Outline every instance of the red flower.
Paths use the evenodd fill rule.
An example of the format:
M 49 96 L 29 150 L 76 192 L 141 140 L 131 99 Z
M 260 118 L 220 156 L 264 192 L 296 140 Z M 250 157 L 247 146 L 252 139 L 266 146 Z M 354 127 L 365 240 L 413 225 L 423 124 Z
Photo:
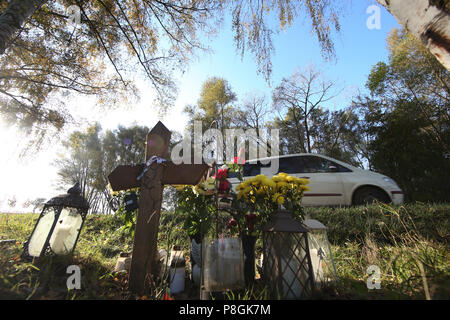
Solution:
M 219 192 L 225 193 L 226 192 L 230 189 L 229 188 L 230 185 L 228 180 L 223 180 L 225 181 L 221 181 L 219 185 L 219 189 L 218 187 Z
M 228 223 L 228 226 L 233 227 L 237 225 L 237 221 L 233 218 L 232 217 Z
M 223 169 L 219 169 L 217 173 L 216 178 L 217 179 L 221 181 L 227 178 L 227 169 L 225 168 Z
M 238 157 L 234 157 L 234 161 L 233 162 L 234 164 L 238 164 L 242 165 L 245 164 L 245 159 Z

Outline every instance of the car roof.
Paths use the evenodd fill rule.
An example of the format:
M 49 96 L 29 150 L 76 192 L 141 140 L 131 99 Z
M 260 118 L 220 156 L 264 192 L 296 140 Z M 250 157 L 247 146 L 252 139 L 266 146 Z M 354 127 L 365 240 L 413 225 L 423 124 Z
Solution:
M 295 154 L 282 155 L 267 157 L 254 159 L 246 160 L 246 163 L 248 163 L 256 161 L 266 161 L 274 159 L 286 158 L 298 156 L 314 156 L 324 158 L 328 160 L 332 161 L 344 166 L 357 170 L 363 170 L 347 163 L 341 161 L 324 155 L 313 153 L 297 153 Z

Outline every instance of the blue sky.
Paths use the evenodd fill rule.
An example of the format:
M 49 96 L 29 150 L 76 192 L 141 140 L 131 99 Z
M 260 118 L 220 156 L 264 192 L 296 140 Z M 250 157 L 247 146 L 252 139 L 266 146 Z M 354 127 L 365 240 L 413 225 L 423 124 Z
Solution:
M 183 78 L 178 104 L 188 100 L 194 103 L 198 99 L 201 83 L 211 76 L 216 76 L 226 78 L 240 99 L 248 92 L 255 90 L 264 92 L 270 97 L 272 89 L 279 84 L 283 77 L 289 77 L 297 67 L 304 68 L 310 64 L 314 64 L 320 70 L 326 78 L 337 81 L 339 87 L 344 89 L 341 95 L 333 102 L 338 108 L 344 107 L 352 92 L 357 89 L 364 90 L 364 86 L 372 66 L 378 62 L 387 59 L 386 39 L 389 32 L 393 27 L 400 27 L 395 19 L 383 7 L 378 6 L 381 10 L 381 30 L 369 30 L 365 24 L 370 15 L 365 12 L 369 6 L 376 4 L 376 1 L 363 0 L 353 1 L 351 5 L 347 6 L 346 15 L 341 21 L 341 32 L 334 35 L 336 57 L 335 61 L 327 62 L 323 59 L 318 42 L 310 30 L 309 21 L 300 19 L 288 29 L 282 32 L 274 38 L 275 55 L 272 57 L 273 71 L 271 82 L 273 87 L 268 86 L 262 75 L 258 75 L 256 64 L 251 53 L 247 53 L 243 60 L 235 49 L 230 25 L 226 23 L 221 34 L 210 44 L 215 53 L 211 55 L 201 55 L 199 61 L 192 64 L 189 70 Z
M 311 32 L 309 21 L 305 19 L 299 19 L 291 27 L 274 37 L 275 54 L 272 58 L 273 68 L 272 87 L 268 86 L 262 75 L 257 74 L 257 67 L 252 55 L 248 52 L 242 60 L 236 50 L 230 24 L 225 23 L 217 37 L 209 43 L 212 53 L 200 53 L 197 60 L 191 63 L 186 73 L 178 76 L 179 94 L 175 107 L 163 118 L 159 117 L 152 104 L 152 91 L 143 83 L 139 84 L 143 92 L 141 102 L 135 106 L 125 106 L 117 110 L 103 111 L 94 109 L 91 101 L 80 98 L 73 102 L 73 110 L 91 122 L 99 121 L 104 129 L 114 129 L 120 124 L 127 126 L 135 123 L 152 127 L 158 120 L 162 120 L 168 128 L 182 133 L 187 119 L 182 110 L 188 104 L 195 104 L 198 99 L 202 83 L 208 78 L 215 76 L 225 78 L 241 101 L 246 94 L 256 90 L 265 93 L 270 99 L 272 89 L 279 84 L 283 77 L 289 77 L 297 67 L 304 68 L 311 64 L 315 65 L 327 79 L 335 80 L 342 91 L 327 107 L 333 109 L 346 107 L 357 90 L 365 91 L 364 86 L 371 69 L 377 62 L 387 60 L 386 38 L 391 29 L 399 26 L 395 19 L 381 6 L 381 30 L 369 30 L 365 24 L 370 15 L 365 12 L 370 5 L 376 5 L 376 0 L 353 0 L 347 7 L 346 14 L 341 20 L 341 32 L 333 36 L 337 60 L 330 62 L 325 62 L 320 52 L 320 47 L 315 37 Z M 57 153 L 62 151 L 57 143 L 50 145 L 40 153 L 26 159 L 18 159 L 22 139 L 12 129 L 2 128 L 0 123 L 0 140 L 4 154 L 0 160 L 0 175 L 2 179 L 0 186 L 0 210 L 11 210 L 6 205 L 6 200 L 14 194 L 19 202 L 40 197 L 49 198 L 61 192 L 55 189 L 56 169 L 51 165 Z M 79 126 L 70 130 L 80 130 Z

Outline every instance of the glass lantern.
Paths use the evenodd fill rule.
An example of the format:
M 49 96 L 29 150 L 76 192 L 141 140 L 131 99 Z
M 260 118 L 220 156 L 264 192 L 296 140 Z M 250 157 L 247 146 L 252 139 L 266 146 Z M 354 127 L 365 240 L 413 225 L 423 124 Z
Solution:
M 212 239 L 204 237 L 202 247 L 202 270 L 201 289 L 204 294 L 222 292 L 239 289 L 241 289 L 245 286 L 244 275 L 244 264 L 241 238 L 226 238 Z
M 305 299 L 311 297 L 314 289 L 314 279 L 312 271 L 312 265 L 309 252 L 308 231 L 302 224 L 293 218 L 291 212 L 284 210 L 279 210 L 273 220 L 266 225 L 263 231 L 263 277 L 265 282 L 271 290 L 274 297 L 284 299 Z
M 314 275 L 314 278 L 316 286 L 320 286 L 325 285 L 333 281 L 337 280 L 337 275 L 331 250 L 326 231 L 327 227 L 317 220 L 311 219 L 305 219 L 304 224 L 309 230 L 308 237 L 309 247 Z
M 62 195 L 52 198 L 45 204 L 43 209 L 32 233 L 25 247 L 23 254 L 24 258 L 37 258 L 47 253 L 62 254 L 68 254 L 73 252 L 87 213 L 89 208 L 89 204 L 81 194 L 78 182 L 75 186 L 69 189 L 67 194 Z

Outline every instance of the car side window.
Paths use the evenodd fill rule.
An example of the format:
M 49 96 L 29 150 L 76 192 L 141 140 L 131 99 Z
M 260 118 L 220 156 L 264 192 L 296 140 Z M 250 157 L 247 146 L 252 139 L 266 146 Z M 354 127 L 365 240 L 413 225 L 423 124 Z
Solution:
M 304 156 L 303 159 L 305 170 L 304 172 L 309 173 L 322 173 L 349 172 L 353 171 L 349 169 L 332 161 L 320 157 L 312 156 Z M 336 169 L 331 169 L 334 167 Z
M 318 173 L 335 172 L 337 171 L 334 171 L 330 170 L 330 166 L 334 166 L 338 169 L 337 164 L 336 164 L 330 161 L 319 157 L 311 156 L 304 156 L 303 159 L 305 167 L 305 172 L 308 173 Z
M 259 161 L 258 162 L 253 164 L 251 163 L 245 163 L 243 167 L 243 175 L 244 177 L 253 176 L 259 175 L 261 171 L 261 165 Z
M 290 157 L 280 158 L 279 161 L 279 168 L 278 173 L 282 172 L 285 173 L 290 174 L 301 173 L 305 172 L 304 170 L 303 161 L 301 157 L 300 156 L 296 156 L 294 157 Z
M 350 172 L 352 171 L 336 163 L 329 160 L 314 156 L 293 156 L 291 157 L 279 158 L 279 166 L 278 173 L 283 172 L 288 174 L 305 173 L 315 173 L 338 172 Z M 261 167 L 268 167 L 272 164 L 268 164 L 262 165 L 259 160 L 257 163 L 245 163 L 243 167 L 243 173 L 244 177 L 255 176 L 261 174 Z M 336 167 L 336 170 L 331 170 L 330 166 Z

